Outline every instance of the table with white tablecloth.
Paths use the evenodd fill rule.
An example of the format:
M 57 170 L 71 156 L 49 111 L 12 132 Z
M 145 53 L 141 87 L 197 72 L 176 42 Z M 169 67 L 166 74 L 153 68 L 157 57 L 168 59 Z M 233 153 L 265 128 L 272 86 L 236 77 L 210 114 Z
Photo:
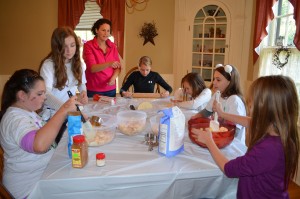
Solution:
M 106 199 L 116 199 L 120 198 L 125 199 L 184 199 L 207 198 L 235 198 L 238 179 L 227 178 L 221 171 L 215 163 L 208 150 L 200 147 L 191 142 L 188 136 L 188 132 L 185 132 L 184 145 L 184 151 L 176 156 L 168 158 L 158 153 L 157 146 L 150 152 L 144 141 L 144 136 L 150 129 L 148 123 L 145 131 L 140 134 L 133 136 L 126 136 L 117 131 L 115 138 L 113 141 L 105 145 L 96 147 L 89 147 L 89 159 L 87 164 L 83 169 L 73 168 L 67 151 L 67 138 L 66 133 L 59 144 L 42 177 L 28 198 L 63 199 L 80 199 L 84 198 L 89 199 L 97 198 Z M 232 143 L 221 151 L 228 157 L 226 158 L 232 159 L 245 153 L 246 147 L 238 140 L 234 139 Z M 106 164 L 102 167 L 97 167 L 95 155 L 100 152 L 106 153 Z

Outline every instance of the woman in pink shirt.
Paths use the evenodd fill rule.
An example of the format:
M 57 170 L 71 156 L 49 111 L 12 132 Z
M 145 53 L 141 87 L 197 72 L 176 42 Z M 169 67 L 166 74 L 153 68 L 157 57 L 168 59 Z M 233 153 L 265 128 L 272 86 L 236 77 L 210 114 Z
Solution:
M 108 39 L 111 35 L 111 21 L 103 18 L 96 21 L 93 26 L 91 30 L 94 35 L 95 35 L 94 39 L 89 41 L 84 44 L 83 54 L 83 58 L 86 64 L 86 72 L 87 85 L 86 83 L 88 97 L 93 97 L 94 94 L 97 94 L 114 97 L 116 94 L 116 79 L 121 70 L 120 57 L 115 44 Z

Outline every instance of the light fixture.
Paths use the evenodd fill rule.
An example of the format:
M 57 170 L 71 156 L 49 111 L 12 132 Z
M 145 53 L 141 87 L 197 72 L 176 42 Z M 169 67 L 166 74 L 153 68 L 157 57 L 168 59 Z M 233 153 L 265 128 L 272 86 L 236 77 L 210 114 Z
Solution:
M 132 14 L 135 10 L 138 11 L 142 11 L 146 9 L 147 5 L 147 4 L 149 0 L 126 0 L 126 9 L 129 14 Z

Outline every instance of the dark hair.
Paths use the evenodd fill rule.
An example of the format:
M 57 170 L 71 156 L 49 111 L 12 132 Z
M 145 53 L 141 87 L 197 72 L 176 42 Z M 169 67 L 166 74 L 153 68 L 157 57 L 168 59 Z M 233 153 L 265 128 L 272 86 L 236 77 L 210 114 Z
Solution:
M 205 83 L 203 79 L 200 75 L 201 74 L 191 72 L 191 73 L 186 74 L 182 79 L 181 82 L 182 88 L 184 82 L 188 82 L 191 85 L 192 89 L 192 97 L 194 100 L 197 96 L 201 95 L 200 94 L 206 87 Z
M 72 64 L 72 71 L 75 78 L 78 82 L 78 85 L 82 84 L 82 74 L 83 72 L 81 64 L 80 55 L 80 45 L 78 39 L 78 38 L 74 32 L 70 27 L 59 27 L 54 30 L 51 39 L 51 52 L 42 60 L 39 69 L 39 73 L 45 60 L 50 58 L 53 60 L 54 64 L 54 75 L 56 78 L 56 83 L 55 87 L 61 90 L 64 88 L 68 79 L 65 64 L 64 52 L 65 50 L 65 38 L 72 36 L 74 37 L 76 45 L 76 50 L 74 56 L 73 55 L 71 66 Z
M 226 72 L 224 66 L 219 67 L 215 68 L 215 71 L 217 71 L 229 81 L 231 82 L 229 84 L 223 93 L 221 94 L 223 98 L 226 98 L 232 95 L 236 95 L 240 97 L 244 103 L 245 105 L 245 101 L 242 92 L 240 84 L 240 77 L 239 73 L 236 68 L 232 65 L 229 65 L 232 67 L 232 71 L 230 73 Z
M 21 69 L 21 70 L 14 71 L 16 72 L 9 78 L 9 80 L 5 83 L 2 95 L 1 103 L 1 107 L 0 120 L 1 120 L 6 111 L 11 105 L 17 101 L 17 92 L 20 91 L 24 91 L 25 93 L 29 93 L 30 91 L 34 86 L 37 80 L 42 80 L 43 82 L 43 78 L 36 71 L 29 69 Z
M 285 189 L 289 181 L 297 173 L 299 154 L 299 139 L 297 123 L 299 112 L 299 103 L 296 88 L 294 82 L 289 77 L 278 75 L 273 76 L 266 76 L 256 79 L 252 84 L 248 92 L 247 99 L 247 103 L 252 106 L 252 110 L 250 126 L 248 134 L 249 145 L 248 146 L 248 151 L 259 141 L 266 136 L 268 128 L 273 127 L 274 131 L 279 135 L 284 149 L 285 159 Z
M 101 25 L 106 24 L 110 25 L 110 32 L 112 29 L 112 24 L 110 20 L 103 18 L 99 19 L 93 24 L 93 25 L 91 29 L 91 31 L 95 36 L 97 35 L 96 30 L 98 30 Z

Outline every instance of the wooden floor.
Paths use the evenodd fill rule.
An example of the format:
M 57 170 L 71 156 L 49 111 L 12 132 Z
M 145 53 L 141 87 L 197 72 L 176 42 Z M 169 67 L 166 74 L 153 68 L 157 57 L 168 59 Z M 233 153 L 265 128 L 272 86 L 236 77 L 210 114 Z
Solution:
M 289 188 L 288 189 L 290 197 L 290 199 L 300 199 L 300 186 L 299 186 L 295 183 L 291 181 L 289 184 Z

